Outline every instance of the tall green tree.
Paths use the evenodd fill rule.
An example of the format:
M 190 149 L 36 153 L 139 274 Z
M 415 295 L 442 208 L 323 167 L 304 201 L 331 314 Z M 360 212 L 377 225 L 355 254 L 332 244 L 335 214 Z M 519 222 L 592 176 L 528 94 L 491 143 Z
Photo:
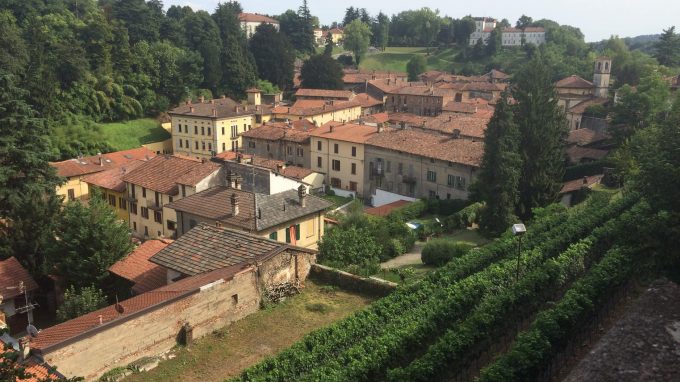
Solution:
M 492 57 L 499 52 L 502 46 L 502 32 L 500 27 L 495 27 L 491 32 L 486 42 L 485 52 L 488 57 Z
M 539 54 L 522 68 L 515 76 L 515 83 L 512 94 L 517 103 L 515 115 L 515 121 L 521 134 L 520 147 L 522 167 L 519 202 L 517 208 L 517 215 L 524 219 L 531 217 L 531 210 L 535 207 L 542 207 L 556 200 L 559 192 L 564 171 L 565 148 L 568 126 L 565 115 L 557 103 L 557 96 L 550 71 Z
M 339 90 L 343 89 L 343 71 L 341 66 L 337 61 L 326 55 L 314 55 L 304 62 L 300 72 L 301 86 L 304 88 Z
M 0 53 L 0 69 L 8 73 L 16 75 L 21 74 L 24 70 L 29 58 L 28 54 L 28 50 L 24 41 L 21 28 L 17 25 L 16 20 L 12 13 L 6 10 L 0 11 Z
M 63 303 L 57 310 L 56 314 L 58 321 L 63 322 L 78 317 L 97 310 L 106 306 L 107 305 L 107 301 L 103 291 L 94 287 L 84 287 L 79 290 L 71 285 L 65 290 Z
M 484 230 L 494 235 L 501 234 L 513 223 L 515 207 L 519 199 L 519 183 L 522 166 L 522 162 L 519 152 L 520 135 L 519 130 L 515 122 L 512 107 L 508 102 L 508 94 L 504 92 L 497 104 L 494 114 L 489 123 L 485 132 L 484 144 L 484 153 L 480 171 L 473 189 L 474 198 L 485 201 L 485 207 L 482 213 L 480 227 Z
M 371 37 L 370 26 L 358 19 L 356 19 L 346 26 L 344 30 L 343 45 L 345 49 L 353 52 L 357 66 L 359 65 L 362 57 L 368 50 Z
M 415 55 L 407 62 L 407 66 L 408 80 L 411 81 L 419 81 L 419 75 L 426 71 L 427 63 L 425 57 L 421 55 Z
M 523 29 L 532 25 L 533 21 L 534 20 L 530 17 L 525 15 L 522 15 L 517 21 L 515 27 L 519 29 Z
M 199 53 L 202 56 L 203 82 L 202 86 L 216 92 L 223 74 L 220 59 L 222 43 L 218 26 L 208 13 L 204 11 L 199 11 L 188 15 L 182 20 L 182 24 L 185 34 L 185 39 L 189 48 Z
M 335 45 L 333 41 L 332 34 L 328 31 L 325 37 L 325 45 L 323 54 L 328 56 L 332 56 L 333 50 Z
M 259 78 L 266 80 L 277 86 L 281 89 L 286 89 L 291 87 L 293 81 L 295 56 L 293 48 L 286 36 L 277 31 L 271 24 L 262 24 L 256 28 L 256 33 L 250 38 L 249 47 L 254 57 L 258 70 Z
M 390 20 L 388 16 L 381 12 L 376 16 L 376 21 L 373 25 L 373 31 L 374 45 L 380 49 L 384 51 L 388 45 L 389 39 Z
M 46 249 L 54 240 L 52 229 L 54 216 L 59 213 L 60 201 L 56 194 L 56 186 L 61 183 L 54 170 L 48 163 L 50 148 L 48 141 L 44 138 L 47 134 L 47 123 L 25 102 L 26 92 L 17 87 L 13 76 L 0 72 L 0 259 L 14 256 L 34 275 L 41 275 L 47 273 L 46 260 Z
M 675 67 L 680 66 L 680 35 L 675 33 L 675 27 L 673 26 L 663 30 L 663 32 L 655 46 L 655 56 L 661 65 L 664 65 L 670 67 Z
M 300 23 L 299 27 L 300 45 L 299 49 L 301 53 L 312 54 L 315 52 L 314 35 L 314 19 L 308 6 L 307 0 L 303 0 L 303 4 L 299 7 L 298 12 Z
M 222 78 L 219 90 L 233 98 L 238 99 L 242 99 L 247 89 L 255 85 L 257 80 L 257 68 L 253 56 L 247 49 L 245 34 L 241 28 L 238 19 L 238 14 L 242 12 L 241 5 L 237 2 L 228 2 L 226 3 L 220 3 L 212 16 L 216 23 L 220 31 L 220 35 L 222 42 L 221 56 L 222 74 Z
M 454 20 L 454 34 L 456 43 L 460 46 L 467 47 L 469 44 L 470 35 L 475 31 L 475 21 L 469 16 L 463 18 L 458 20 Z
M 355 8 L 351 6 L 346 9 L 344 17 L 342 22 L 343 26 L 347 26 L 348 25 L 353 21 L 361 18 L 360 8 Z
M 128 30 L 131 44 L 144 40 L 152 42 L 159 40 L 161 22 L 163 17 L 162 10 L 162 3 L 160 10 L 157 2 L 148 1 L 148 3 L 143 0 L 117 0 L 112 3 L 112 12 L 114 17 L 124 23 Z
M 79 289 L 93 285 L 101 289 L 107 289 L 105 281 L 109 274 L 108 268 L 129 253 L 133 249 L 129 228 L 125 221 L 120 221 L 99 193 L 93 193 L 87 206 L 79 201 L 68 202 L 56 222 L 55 234 L 60 240 L 55 241 L 50 251 L 52 261 L 57 273 L 62 276 L 66 285 L 73 286 Z

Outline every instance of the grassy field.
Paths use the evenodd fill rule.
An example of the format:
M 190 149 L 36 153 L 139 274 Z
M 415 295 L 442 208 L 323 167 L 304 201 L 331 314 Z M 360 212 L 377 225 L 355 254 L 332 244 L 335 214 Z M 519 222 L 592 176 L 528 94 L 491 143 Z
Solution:
M 308 280 L 302 293 L 276 306 L 262 310 L 210 335 L 196 341 L 191 346 L 178 348 L 173 359 L 162 361 L 158 367 L 148 372 L 134 374 L 123 380 L 127 382 L 182 381 L 197 382 L 222 381 L 236 375 L 246 368 L 290 346 L 306 334 L 316 329 L 327 325 L 365 307 L 372 302 L 372 298 L 349 293 L 330 287 L 323 287 Z
M 452 48 L 440 50 L 433 48 L 430 49 L 430 55 L 427 55 L 427 49 L 423 47 L 390 47 L 383 52 L 367 55 L 362 61 L 360 67 L 366 70 L 384 70 L 406 72 L 406 65 L 411 58 L 416 55 L 422 55 L 426 57 L 428 70 L 436 70 L 451 71 L 453 64 L 452 60 L 457 51 Z
M 100 124 L 101 130 L 104 135 L 107 142 L 116 150 L 125 150 L 139 147 L 144 144 L 166 140 L 171 137 L 169 133 L 161 127 L 158 121 L 146 118 L 142 119 L 132 120 L 127 122 L 109 123 Z

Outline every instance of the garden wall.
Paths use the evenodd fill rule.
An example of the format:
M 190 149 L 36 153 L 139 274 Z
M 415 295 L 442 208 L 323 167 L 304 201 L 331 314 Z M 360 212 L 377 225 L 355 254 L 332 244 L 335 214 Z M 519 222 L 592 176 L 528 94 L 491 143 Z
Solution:
M 354 292 L 375 296 L 382 297 L 386 296 L 396 289 L 397 284 L 388 281 L 375 278 L 365 278 L 333 268 L 317 264 L 313 264 L 309 276 L 313 280 L 328 284 L 337 286 L 343 289 Z

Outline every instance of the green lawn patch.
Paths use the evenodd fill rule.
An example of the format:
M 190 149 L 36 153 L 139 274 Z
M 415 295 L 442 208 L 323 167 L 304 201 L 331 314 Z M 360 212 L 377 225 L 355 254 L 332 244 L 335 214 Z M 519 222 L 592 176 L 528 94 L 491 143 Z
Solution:
M 427 49 L 423 47 L 389 47 L 383 52 L 368 55 L 363 58 L 360 67 L 361 69 L 368 70 L 395 71 L 406 72 L 406 66 L 409 60 L 416 55 L 422 55 L 426 57 L 428 70 L 435 70 L 450 71 L 453 64 L 453 58 L 457 53 L 457 49 L 453 48 L 448 48 L 439 50 L 435 48 L 430 48 L 430 55 L 427 55 Z
M 460 230 L 452 234 L 444 234 L 438 237 L 438 239 L 453 241 L 459 243 L 466 244 L 478 247 L 479 246 L 483 246 L 491 241 L 479 234 L 477 229 L 463 229 L 465 230 Z
M 383 269 L 379 272 L 373 276 L 385 280 L 390 281 L 396 283 L 402 283 L 402 280 L 400 276 L 400 270 L 408 269 L 409 268 L 413 270 L 413 273 L 406 277 L 404 281 L 409 282 L 417 281 L 422 279 L 430 272 L 436 269 L 436 267 L 431 266 L 423 264 L 414 264 L 410 265 L 406 265 L 394 268 Z
M 99 125 L 107 143 L 112 146 L 115 150 L 126 150 L 139 147 L 144 144 L 162 141 L 171 138 L 171 134 L 161 127 L 159 122 L 155 119 L 145 118 L 125 122 L 105 123 Z

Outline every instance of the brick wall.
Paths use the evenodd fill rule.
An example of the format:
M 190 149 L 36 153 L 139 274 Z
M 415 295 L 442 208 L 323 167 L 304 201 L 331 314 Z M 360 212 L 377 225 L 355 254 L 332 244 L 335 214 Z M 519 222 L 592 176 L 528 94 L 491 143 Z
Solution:
M 381 297 L 386 296 L 396 289 L 397 284 L 388 281 L 375 278 L 365 278 L 329 267 L 318 264 L 312 264 L 309 277 L 314 280 L 337 286 L 341 288 L 355 292 Z
M 176 339 L 183 323 L 187 322 L 192 325 L 194 338 L 199 338 L 259 310 L 260 302 L 255 271 L 251 270 L 236 275 L 233 279 L 178 300 L 153 311 L 128 319 L 124 322 L 110 327 L 93 335 L 43 355 L 45 361 L 58 367 L 59 371 L 66 376 L 82 376 L 89 380 L 93 380 L 111 368 L 125 366 L 131 362 L 140 358 L 159 354 L 172 348 L 176 343 Z M 238 302 L 235 302 L 234 295 L 238 295 Z

